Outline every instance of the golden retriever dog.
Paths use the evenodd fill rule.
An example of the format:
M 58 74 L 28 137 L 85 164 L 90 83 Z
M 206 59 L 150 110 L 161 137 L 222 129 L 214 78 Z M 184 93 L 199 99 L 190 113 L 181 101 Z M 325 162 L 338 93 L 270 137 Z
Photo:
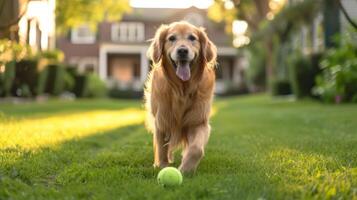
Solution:
M 186 22 L 176 22 L 169 25 L 163 25 L 157 30 L 150 47 L 148 51 L 148 55 L 153 62 L 153 68 L 146 83 L 145 92 L 145 102 L 148 115 L 147 126 L 153 134 L 154 158 L 154 166 L 162 168 L 167 166 L 173 162 L 173 151 L 178 147 L 183 147 L 182 160 L 179 169 L 182 173 L 194 172 L 204 154 L 204 148 L 208 141 L 210 134 L 210 130 L 209 119 L 213 96 L 215 81 L 215 74 L 214 69 L 216 61 L 216 46 L 211 42 L 202 28 L 198 28 Z

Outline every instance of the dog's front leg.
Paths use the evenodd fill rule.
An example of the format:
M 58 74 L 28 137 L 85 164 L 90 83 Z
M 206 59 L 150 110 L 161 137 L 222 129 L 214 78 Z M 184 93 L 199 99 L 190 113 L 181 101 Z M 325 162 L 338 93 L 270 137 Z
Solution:
M 193 172 L 197 167 L 204 154 L 204 148 L 208 141 L 210 133 L 210 126 L 207 124 L 203 124 L 195 127 L 191 127 L 188 131 L 187 138 L 188 143 L 184 150 L 181 164 L 179 168 L 181 172 L 185 173 L 189 172 Z
M 154 135 L 153 141 L 154 147 L 154 167 L 164 168 L 164 167 L 168 166 L 169 162 L 168 161 L 168 144 L 165 144 L 165 134 L 164 132 L 157 129 L 156 128 Z

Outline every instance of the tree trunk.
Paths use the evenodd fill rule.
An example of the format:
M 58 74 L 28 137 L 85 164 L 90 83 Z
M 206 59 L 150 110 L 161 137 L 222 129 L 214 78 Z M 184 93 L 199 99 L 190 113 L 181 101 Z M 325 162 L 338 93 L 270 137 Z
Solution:
M 266 71 L 266 85 L 268 89 L 271 81 L 274 77 L 274 65 L 273 61 L 274 57 L 273 46 L 273 38 L 269 38 L 269 39 L 265 41 L 266 55 L 266 65 L 265 63 Z

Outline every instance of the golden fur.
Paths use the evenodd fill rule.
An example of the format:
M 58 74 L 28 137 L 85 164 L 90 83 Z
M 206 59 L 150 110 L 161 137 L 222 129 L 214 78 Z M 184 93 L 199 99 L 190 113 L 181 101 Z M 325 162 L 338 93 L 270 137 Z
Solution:
M 186 22 L 176 22 L 169 25 L 162 25 L 157 31 L 149 49 L 148 56 L 153 60 L 153 68 L 146 83 L 145 92 L 145 103 L 147 111 L 147 127 L 153 133 L 154 155 L 154 166 L 159 167 L 165 167 L 173 161 L 172 151 L 181 144 L 183 148 L 183 156 L 181 164 L 179 168 L 182 172 L 189 172 L 195 170 L 204 153 L 204 148 L 208 140 L 210 132 L 209 118 L 213 96 L 215 77 L 214 68 L 216 60 L 216 47 L 208 38 L 206 34 L 202 28 L 198 28 Z M 192 61 L 190 67 L 192 75 L 188 81 L 183 81 L 178 78 L 175 73 L 174 62 L 170 59 L 170 55 L 177 47 L 177 45 L 188 47 L 196 56 Z M 173 34 L 179 38 L 174 43 L 169 41 L 168 37 Z M 192 41 L 187 39 L 187 35 L 191 35 L 197 37 L 197 41 Z

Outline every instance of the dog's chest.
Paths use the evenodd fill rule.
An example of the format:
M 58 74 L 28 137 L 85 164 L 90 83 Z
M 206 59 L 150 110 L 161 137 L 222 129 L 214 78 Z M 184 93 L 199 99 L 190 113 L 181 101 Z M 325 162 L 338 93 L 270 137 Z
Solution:
M 171 105 L 172 109 L 172 110 L 177 111 L 181 112 L 179 113 L 184 113 L 192 107 L 194 100 L 194 94 L 190 94 L 186 95 L 176 95 L 172 96 L 174 97 Z
M 194 104 L 195 95 L 194 94 L 182 95 L 175 95 L 174 93 L 170 107 L 170 111 L 169 115 L 171 115 L 170 118 L 173 118 L 177 125 L 180 125 L 184 120 L 187 116 L 188 111 L 192 109 Z

